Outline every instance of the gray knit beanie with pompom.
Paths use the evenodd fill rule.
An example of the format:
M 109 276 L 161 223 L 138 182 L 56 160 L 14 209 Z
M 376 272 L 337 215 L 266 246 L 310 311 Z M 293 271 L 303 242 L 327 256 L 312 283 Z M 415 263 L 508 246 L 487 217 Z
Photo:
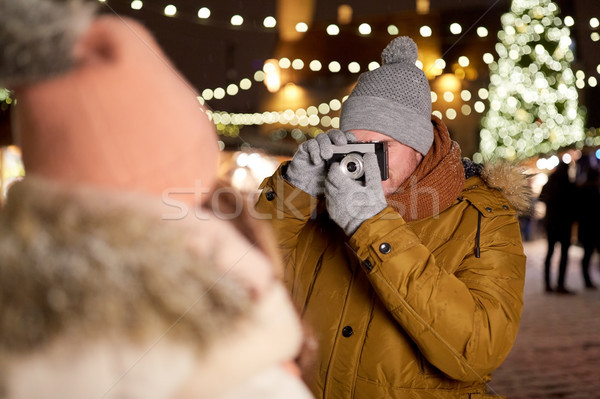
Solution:
M 382 51 L 382 66 L 372 71 L 366 72 L 361 75 L 353 91 L 343 105 L 340 120 L 340 129 L 346 132 L 350 130 L 358 129 L 374 131 L 388 136 L 414 149 L 424 155 L 429 151 L 433 141 L 433 126 L 431 120 L 432 107 L 431 102 L 430 86 L 424 72 L 415 65 L 418 53 L 416 44 L 408 37 L 397 37 Z

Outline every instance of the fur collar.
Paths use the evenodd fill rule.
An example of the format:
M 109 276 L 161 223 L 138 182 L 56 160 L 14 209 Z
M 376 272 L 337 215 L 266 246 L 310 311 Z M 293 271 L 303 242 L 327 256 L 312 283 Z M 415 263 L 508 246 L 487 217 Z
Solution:
M 197 334 L 199 347 L 209 342 L 234 320 L 242 319 L 249 306 L 249 292 L 240 281 L 230 278 L 222 279 L 217 248 L 213 253 L 192 246 L 192 230 L 181 223 L 161 220 L 161 215 L 153 210 L 153 200 L 140 196 L 125 197 L 121 194 L 92 189 L 74 188 L 35 178 L 27 178 L 11 187 L 6 206 L 0 213 L 0 302 L 4 304 L 0 325 L 0 347 L 25 350 L 44 345 L 65 330 L 80 329 L 87 332 L 124 331 L 132 338 L 145 336 L 165 329 L 197 299 L 200 292 L 207 292 L 194 307 L 198 316 L 189 315 L 173 334 Z
M 6 206 L 0 210 L 0 385 L 0 396 L 11 387 L 48 387 L 43 383 L 31 383 L 46 377 L 65 392 L 75 392 L 77 387 L 96 384 L 100 374 L 122 376 L 122 365 L 135 363 L 141 373 L 154 373 L 153 377 L 113 379 L 119 381 L 119 387 L 107 397 L 156 397 L 145 395 L 119 395 L 123 389 L 143 388 L 140 384 L 154 387 L 167 377 L 152 365 L 165 365 L 165 356 L 147 367 L 137 363 L 157 344 L 176 346 L 183 349 L 170 355 L 179 356 L 168 365 L 196 371 L 192 386 L 203 392 L 195 397 L 213 397 L 265 368 L 279 365 L 297 355 L 301 341 L 300 323 L 283 285 L 273 278 L 272 266 L 267 257 L 237 231 L 230 222 L 214 217 L 202 220 L 162 220 L 161 198 L 66 185 L 31 177 L 11 187 Z M 115 341 L 134 354 L 125 359 L 122 351 L 114 350 Z M 51 364 L 62 364 L 56 371 Z M 47 398 L 65 397 L 57 394 Z
M 501 192 L 507 199 L 520 215 L 526 215 L 531 213 L 532 201 L 533 195 L 530 181 L 531 175 L 526 173 L 523 168 L 506 162 L 487 163 L 483 165 L 478 164 L 467 158 L 463 158 L 463 164 L 465 171 L 465 178 L 468 179 L 474 176 L 480 176 L 488 186 Z

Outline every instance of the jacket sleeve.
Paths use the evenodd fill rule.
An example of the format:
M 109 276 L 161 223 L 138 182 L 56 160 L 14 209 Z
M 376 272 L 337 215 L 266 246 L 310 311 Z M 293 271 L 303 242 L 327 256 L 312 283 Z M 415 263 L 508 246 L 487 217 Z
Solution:
M 520 319 L 526 260 L 520 240 L 518 223 L 514 214 L 487 218 L 481 224 L 480 258 L 475 257 L 475 253 L 466 256 L 453 274 L 438 265 L 435 257 L 422 243 L 411 227 L 398 217 L 394 210 L 389 207 L 375 217 L 365 222 L 352 237 L 350 242 L 364 265 L 366 260 L 368 278 L 379 297 L 396 320 L 411 337 L 429 362 L 453 379 L 465 381 L 481 380 L 500 364 L 509 353 L 517 333 Z
M 284 258 L 284 263 L 288 265 L 297 245 L 301 231 L 315 211 L 319 198 L 313 197 L 289 183 L 283 176 L 283 172 L 289 163 L 285 161 L 271 177 L 265 179 L 260 186 L 261 192 L 255 208 L 258 218 L 267 220 L 271 225 L 277 238 L 278 244 Z

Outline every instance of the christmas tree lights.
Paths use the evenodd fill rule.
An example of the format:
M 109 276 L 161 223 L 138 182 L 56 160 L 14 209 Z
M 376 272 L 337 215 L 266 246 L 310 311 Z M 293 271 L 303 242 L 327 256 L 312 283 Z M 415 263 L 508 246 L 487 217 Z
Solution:
M 12 94 L 9 90 L 4 88 L 0 88 L 0 111 L 7 111 L 9 107 L 13 102 Z
M 570 28 L 558 17 L 559 11 L 557 5 L 549 0 L 513 0 L 510 11 L 502 16 L 502 29 L 498 34 L 499 41 L 496 45 L 497 60 L 488 59 L 490 72 L 489 99 L 489 109 L 482 121 L 480 136 L 480 153 L 476 154 L 479 160 L 498 158 L 517 160 L 543 153 L 553 152 L 560 148 L 582 140 L 585 136 L 583 122 L 583 113 L 578 105 L 577 78 L 571 67 L 574 56 L 571 47 Z

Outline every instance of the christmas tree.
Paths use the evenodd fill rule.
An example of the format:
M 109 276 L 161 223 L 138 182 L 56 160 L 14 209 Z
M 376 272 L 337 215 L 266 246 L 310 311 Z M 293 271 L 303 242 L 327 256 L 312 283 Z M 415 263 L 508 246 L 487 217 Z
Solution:
M 549 0 L 513 0 L 510 11 L 502 16 L 502 29 L 498 34 L 499 41 L 496 45 L 497 62 L 487 53 L 490 72 L 489 99 L 489 109 L 482 121 L 480 136 L 480 153 L 475 155 L 479 160 L 499 158 L 518 160 L 542 153 L 549 153 L 584 139 L 583 113 L 578 105 L 578 93 L 575 86 L 576 78 L 570 66 L 574 60 L 570 30 L 558 16 L 559 12 L 557 5 Z

